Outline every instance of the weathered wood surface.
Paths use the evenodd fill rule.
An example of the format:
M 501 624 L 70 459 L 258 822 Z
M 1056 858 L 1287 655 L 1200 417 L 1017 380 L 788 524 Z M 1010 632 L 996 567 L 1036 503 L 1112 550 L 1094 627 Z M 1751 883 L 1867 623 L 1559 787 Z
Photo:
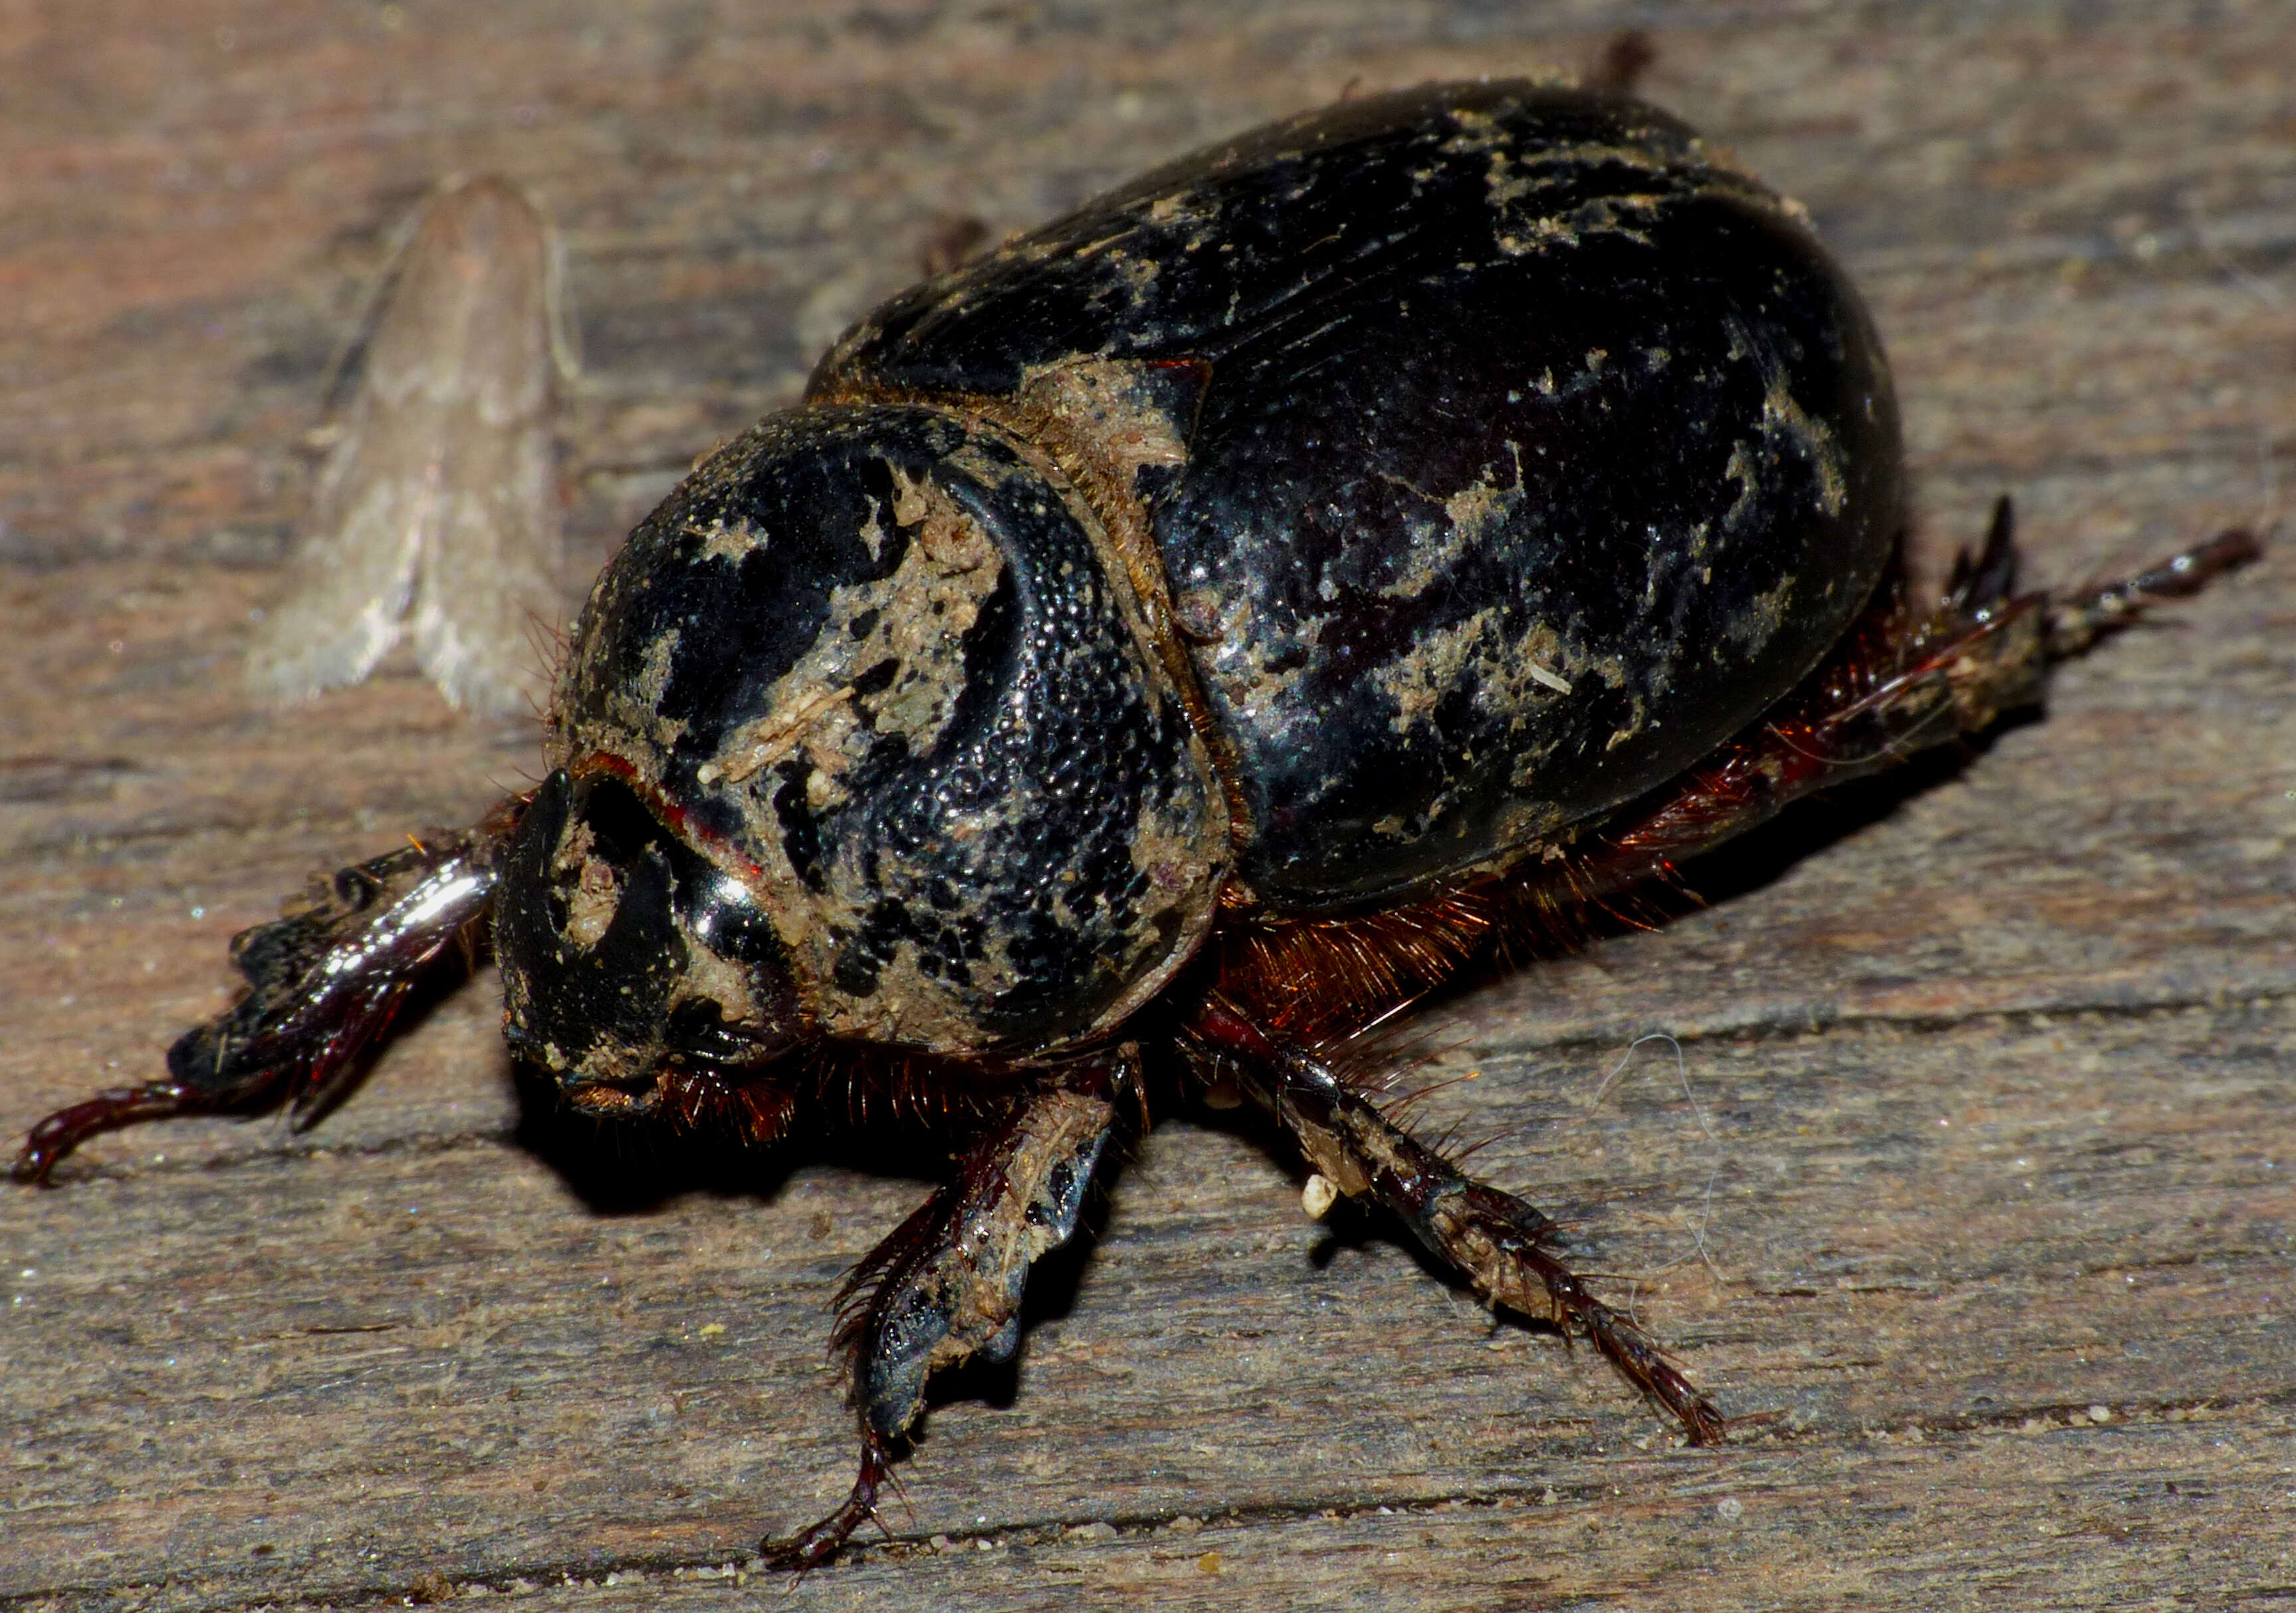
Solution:
M 2087 576 L 2275 510 L 2296 413 L 2296 5 L 1418 4 L 431 4 L 28 0 L 0 10 L 0 1118 L 15 1128 L 91 1087 L 149 1074 L 172 1032 L 227 999 L 222 942 L 313 871 L 475 812 L 533 761 L 531 730 L 471 723 L 407 674 L 280 715 L 241 693 L 237 660 L 310 480 L 299 448 L 393 224 L 439 174 L 492 169 L 533 186 L 566 227 L 587 368 L 565 431 L 573 524 L 596 554 L 709 442 L 791 396 L 812 348 L 912 267 L 946 211 L 1018 227 L 1198 141 L 1363 86 L 1586 62 L 1620 24 L 1650 26 L 1661 55 L 1645 86 L 1806 202 L 1870 292 L 1899 373 L 1928 538 L 1972 534 L 1997 490 L 2019 496 L 2038 573 Z M 1568 1215 L 1695 1375 L 1734 1410 L 1779 1414 L 1719 1451 L 1686 1451 L 1598 1364 L 1487 1319 L 1369 1226 L 1314 1227 L 1256 1132 L 1172 1123 L 1119 1179 L 1095 1251 L 1054 1274 L 1016 1382 L 977 1381 L 936 1411 L 882 1544 L 798 1586 L 791 1607 L 2095 1608 L 2296 1604 L 2296 1351 L 2290 1270 L 2296 1148 L 2296 568 L 2284 548 L 2254 572 L 2059 678 L 2048 721 L 2007 731 L 1967 769 L 1807 812 L 1693 870 L 1715 907 L 1459 998 L 1433 1018 L 1439 1073 L 1480 1072 L 1429 1101 L 1494 1178 Z M 237 1609 L 518 1592 L 570 1609 L 736 1602 L 760 1589 L 718 1573 L 842 1493 L 851 1435 L 824 1353 L 832 1285 L 922 1188 L 827 1164 L 586 1139 L 520 1110 L 482 983 L 444 1005 L 322 1129 L 189 1122 L 99 1140 L 52 1193 L 0 1192 L 0 1606 Z

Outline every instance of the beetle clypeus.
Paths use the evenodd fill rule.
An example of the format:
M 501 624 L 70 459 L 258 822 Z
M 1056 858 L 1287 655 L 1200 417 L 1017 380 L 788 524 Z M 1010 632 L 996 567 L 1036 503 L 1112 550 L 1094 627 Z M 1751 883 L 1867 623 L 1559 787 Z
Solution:
M 848 1502 L 775 1551 L 792 1567 L 824 1561 L 866 1517 L 934 1370 L 1013 1353 L 1030 1263 L 1072 1235 L 1096 1167 L 1138 1114 L 1149 1067 L 1241 1088 L 1295 1140 L 1321 1192 L 1376 1201 L 1494 1305 L 1553 1316 L 1707 1442 L 1727 1420 L 1633 1321 L 1596 1297 L 1559 1257 L 1555 1225 L 1523 1200 L 1475 1181 L 1384 1115 L 1333 1051 L 1501 934 L 1646 881 L 1809 792 L 1882 767 L 2035 700 L 2046 664 L 2255 552 L 2234 532 L 2123 583 L 2065 600 L 2015 592 L 2006 507 L 1934 610 L 1911 609 L 1898 579 L 1900 450 L 1890 381 L 1868 317 L 1792 205 L 1718 160 L 1675 119 L 1618 95 L 1496 83 L 1438 86 L 1339 104 L 1193 155 L 891 300 L 842 337 L 803 400 L 707 457 L 605 568 L 574 632 L 547 722 L 548 777 L 479 823 L 343 871 L 287 916 L 234 942 L 247 997 L 171 1049 L 166 1081 L 99 1096 L 37 1126 L 17 1167 L 33 1180 L 92 1132 L 186 1110 L 324 1106 L 449 943 L 489 923 L 507 986 L 506 1037 L 586 1111 L 726 1123 L 760 1145 L 802 1128 L 808 1108 L 874 1082 L 947 1120 L 955 1173 L 856 1273 L 851 1329 L 864 1455 Z

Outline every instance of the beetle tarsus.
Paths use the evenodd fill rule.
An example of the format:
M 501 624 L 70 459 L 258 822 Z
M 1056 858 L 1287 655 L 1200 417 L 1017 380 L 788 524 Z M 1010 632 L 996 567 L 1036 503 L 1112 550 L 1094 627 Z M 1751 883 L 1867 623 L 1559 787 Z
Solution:
M 836 1510 L 785 1541 L 764 1540 L 759 1550 L 768 1568 L 801 1574 L 831 1561 L 865 1522 L 882 1526 L 876 1502 L 882 1485 L 890 1477 L 890 1452 L 875 1436 L 865 1433 L 859 1470 L 851 1492 Z
M 1587 1337 L 1631 1383 L 1676 1416 L 1694 1444 L 1721 1440 L 1731 1421 L 1672 1362 L 1653 1338 L 1624 1314 L 1598 1300 L 1553 1249 L 1558 1230 L 1548 1217 L 1521 1199 L 1467 1177 L 1439 1154 L 1389 1120 L 1314 1054 L 1266 1031 L 1216 997 L 1190 1022 L 1189 1039 L 1200 1052 L 1234 1069 L 1242 1088 L 1289 1130 L 1315 1170 L 1349 1197 L 1368 1196 L 1402 1222 L 1428 1250 L 1460 1273 L 1488 1303 L 1518 1315 L 1550 1318 L 1567 1337 Z
M 2050 603 L 2046 616 L 2046 654 L 2053 662 L 2081 654 L 2103 638 L 2136 623 L 2153 603 L 2192 596 L 2219 576 L 2259 558 L 2264 546 L 2259 535 L 2246 529 L 2231 529 L 2202 544 L 2182 551 L 2128 578 Z
M 46 1116 L 29 1131 L 12 1170 L 14 1180 L 26 1184 L 46 1185 L 52 1167 L 91 1135 L 182 1113 L 195 1106 L 187 1089 L 173 1082 L 156 1082 L 135 1087 L 110 1089 Z

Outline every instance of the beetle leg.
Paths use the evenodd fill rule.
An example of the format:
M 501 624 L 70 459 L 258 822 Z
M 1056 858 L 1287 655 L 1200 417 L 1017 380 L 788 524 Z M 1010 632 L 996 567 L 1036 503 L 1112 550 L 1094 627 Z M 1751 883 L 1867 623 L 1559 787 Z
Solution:
M 1118 1097 L 1138 1079 L 1128 1050 L 1107 1062 L 1064 1069 L 1015 1106 L 963 1156 L 954 1182 L 939 1190 L 862 1262 L 848 1282 L 849 1319 L 840 1336 L 856 1352 L 855 1395 L 862 1419 L 861 1468 L 850 1494 L 837 1510 L 786 1542 L 766 1542 L 762 1548 L 775 1567 L 805 1570 L 829 1560 L 860 1525 L 876 1518 L 876 1498 L 893 1453 L 922 1413 L 925 1383 L 933 1371 L 977 1356 L 996 1362 L 1010 1360 L 1019 1346 L 1021 1304 L 1030 1266 L 1074 1235 L 1094 1170 L 1119 1122 Z
M 1676 860 L 1701 852 L 1766 820 L 1795 799 L 1897 766 L 1923 750 L 1986 729 L 2003 714 L 2038 701 L 2048 667 L 2138 621 L 2153 602 L 2188 596 L 2261 553 L 2259 541 L 2246 531 L 2230 531 L 2120 581 L 2064 596 L 2014 592 L 2016 563 L 2007 499 L 1997 507 L 1982 553 L 1958 564 L 1939 607 L 1925 620 L 1883 598 L 1787 703 L 1657 795 L 1622 811 L 1570 857 L 1549 868 L 1535 864 L 1516 878 L 1512 898 L 1525 902 L 1597 899 L 1666 873 Z
M 1216 996 L 1190 1021 L 1187 1034 L 1201 1049 L 1233 1064 L 1243 1090 L 1289 1130 L 1320 1177 L 1349 1197 L 1368 1195 L 1404 1222 L 1428 1250 L 1460 1273 L 1488 1303 L 1521 1315 L 1549 1315 L 1568 1337 L 1586 1337 L 1636 1387 L 1679 1419 L 1693 1444 L 1721 1439 L 1730 1420 L 1693 1385 L 1641 1327 L 1598 1299 L 1554 1251 L 1556 1224 L 1526 1201 L 1466 1177 L 1437 1152 L 1393 1123 L 1311 1053 L 1267 1032 Z
M 229 1011 L 183 1035 L 169 1049 L 166 1080 L 108 1090 L 47 1116 L 29 1132 L 13 1167 L 19 1181 L 42 1182 L 57 1162 L 91 1134 L 186 1112 L 257 1111 L 287 1102 L 298 1128 L 313 1123 L 357 1075 L 360 1057 L 381 1037 L 415 982 L 490 911 L 497 854 L 526 803 L 521 795 L 505 801 L 471 831 L 427 833 L 406 848 L 343 869 L 314 885 L 285 918 L 241 932 L 231 942 L 231 959 L 249 982 L 249 991 Z
M 2046 615 L 2046 646 L 2053 661 L 2081 654 L 2100 638 L 2134 623 L 2150 603 L 2194 595 L 2217 577 L 2261 556 L 2262 541 L 2249 531 L 2235 529 L 2173 556 L 2128 579 L 2050 602 Z

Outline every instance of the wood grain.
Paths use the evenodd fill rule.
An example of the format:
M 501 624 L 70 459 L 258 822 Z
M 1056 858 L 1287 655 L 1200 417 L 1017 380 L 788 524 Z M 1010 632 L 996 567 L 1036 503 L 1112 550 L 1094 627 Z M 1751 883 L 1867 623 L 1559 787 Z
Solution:
M 535 764 L 532 728 L 461 718 L 410 671 L 283 713 L 242 693 L 238 662 L 310 487 L 307 432 L 397 220 L 445 172 L 504 171 L 547 201 L 566 232 L 586 367 L 563 429 L 570 526 L 594 557 L 710 443 L 792 397 L 809 357 L 847 317 L 904 282 L 949 213 L 1020 228 L 1192 144 L 1347 90 L 1590 62 L 1616 27 L 1649 27 L 1660 54 L 1644 87 L 1805 202 L 1870 295 L 1898 374 L 1930 562 L 2013 491 L 2042 580 L 2092 577 L 2277 508 L 2296 404 L 2296 7 L 2247 5 L 1249 4 L 388 4 L 23 0 L 0 18 L 0 1115 L 17 1126 L 93 1087 L 148 1074 L 174 1031 L 228 1000 L 223 942 L 316 870 L 477 812 Z M 1597 1363 L 1485 1316 L 1366 1221 L 1313 1225 L 1260 1132 L 1190 1119 L 1160 1128 L 1116 1181 L 1095 1248 L 1046 1274 L 1019 1372 L 961 1381 L 936 1409 L 881 1543 L 788 1593 L 794 1607 L 2248 1608 L 2296 1605 L 2296 1337 L 2290 1325 L 2296 1153 L 2296 574 L 2280 552 L 2252 572 L 2057 678 L 2048 714 L 1900 784 L 1815 806 L 1689 870 L 1713 905 L 1454 997 L 1427 1016 L 1428 1125 L 1482 1144 L 1477 1167 L 1556 1212 L 1728 1410 L 1775 1414 L 1718 1451 L 1686 1451 Z M 442 1003 L 320 1129 L 190 1121 L 96 1141 L 50 1193 L 0 1193 L 0 1608 L 247 1609 L 516 1595 L 571 1609 L 783 1601 L 750 1552 L 842 1493 L 852 1437 L 825 1346 L 837 1277 L 925 1190 L 920 1180 L 798 1152 L 767 1158 L 572 1128 L 512 1083 L 484 980 Z

